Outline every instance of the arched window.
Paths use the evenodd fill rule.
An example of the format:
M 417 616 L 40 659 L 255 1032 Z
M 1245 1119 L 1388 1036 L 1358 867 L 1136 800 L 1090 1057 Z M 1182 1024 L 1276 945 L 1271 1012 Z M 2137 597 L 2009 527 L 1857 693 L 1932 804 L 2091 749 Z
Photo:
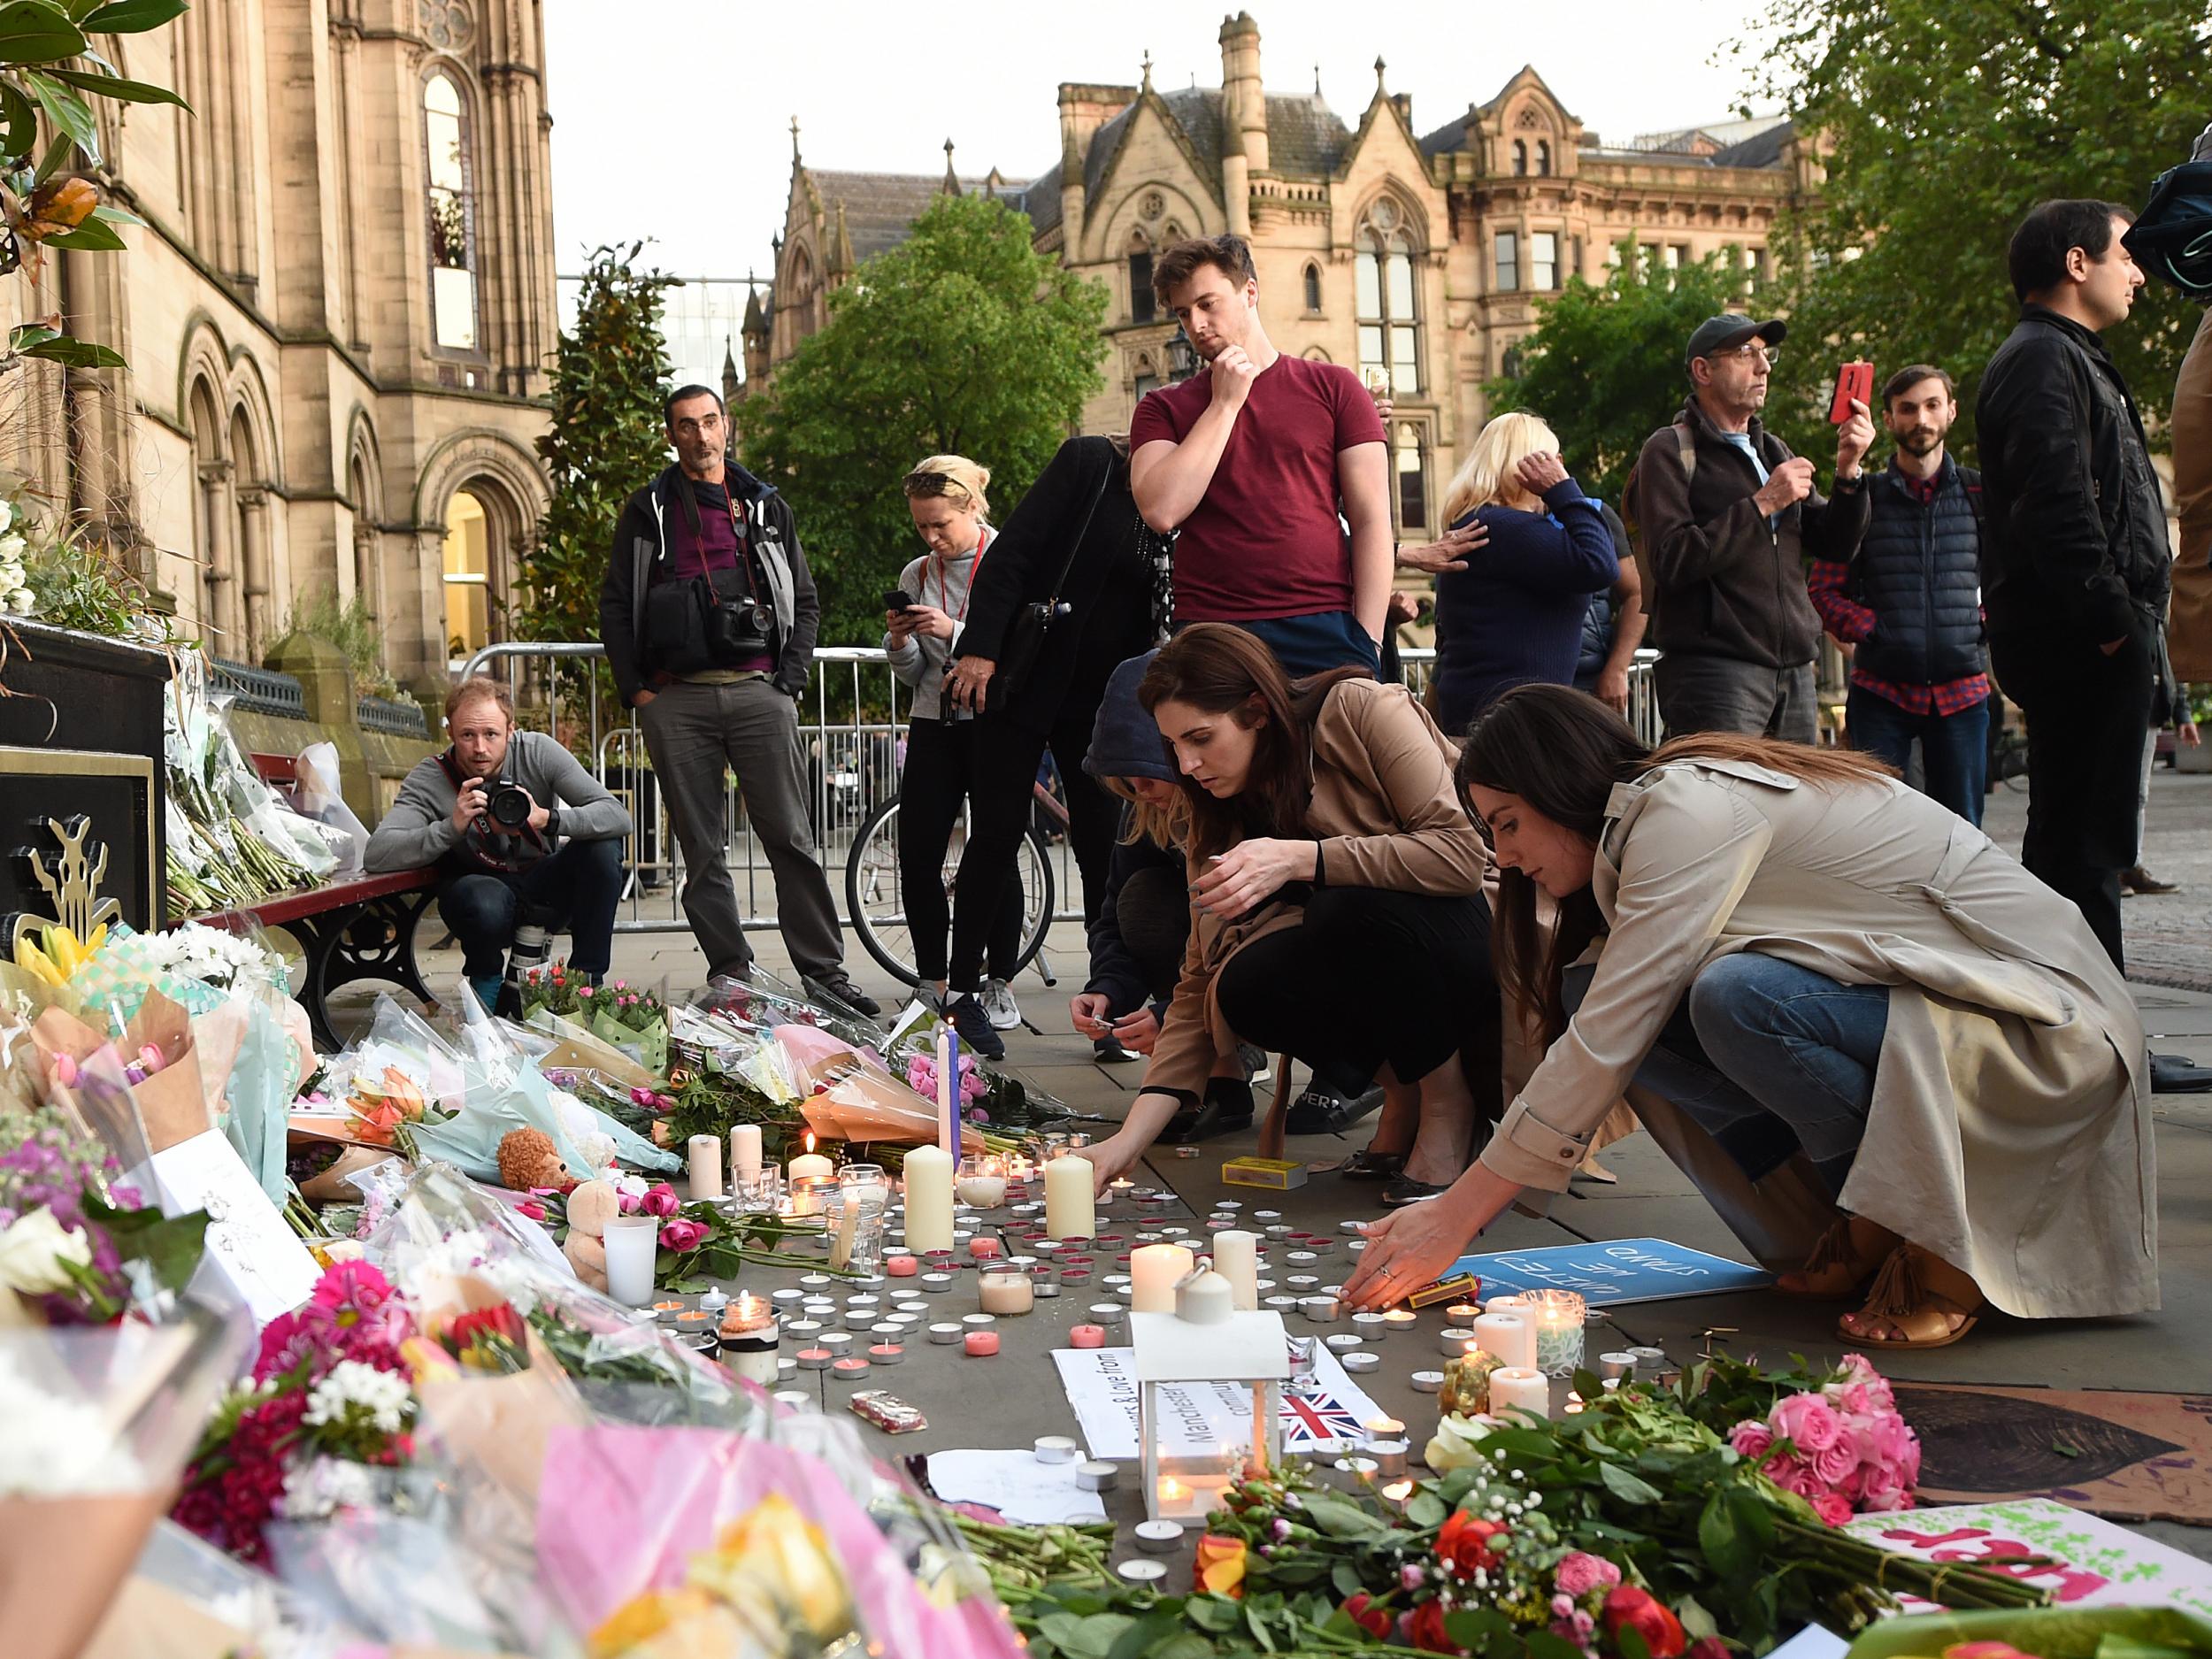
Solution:
M 231 468 L 224 449 L 224 430 L 210 381 L 204 378 L 195 381 L 188 403 L 196 488 L 193 503 L 193 552 L 200 572 L 200 596 L 196 612 L 209 655 L 237 660 L 245 653 L 242 602 L 233 549 L 233 509 L 231 503 Z
M 1317 265 L 1310 262 L 1303 269 L 1303 297 L 1306 312 L 1317 315 L 1322 310 L 1322 289 L 1320 271 Z
M 1153 323 L 1157 315 L 1156 296 L 1153 285 L 1154 257 L 1149 246 L 1139 234 L 1132 240 L 1126 263 L 1130 296 L 1130 319 L 1133 324 Z
M 447 350 L 475 351 L 479 345 L 471 165 L 465 112 L 459 90 L 449 75 L 439 71 L 426 81 L 423 96 L 426 165 L 434 344 Z
M 1529 154 L 1527 143 L 1524 141 L 1515 140 L 1512 146 L 1513 162 L 1513 172 L 1516 176 L 1526 176 L 1529 170 Z
M 1548 141 L 1539 140 L 1536 145 L 1537 173 L 1540 176 L 1550 176 L 1552 170 L 1551 146 Z
M 1413 423 L 1402 423 L 1397 428 L 1394 454 L 1400 532 L 1402 535 L 1428 529 L 1426 456 L 1422 426 Z
M 443 553 L 444 623 L 447 657 L 463 661 L 490 641 L 491 603 L 491 574 L 488 524 L 486 511 L 475 496 L 464 490 L 456 492 L 448 505 Z
M 1360 373 L 1364 380 L 1386 374 L 1393 394 L 1400 397 L 1418 394 L 1422 390 L 1418 344 L 1417 291 L 1410 250 L 1397 204 L 1387 196 L 1375 202 L 1356 238 L 1355 270 Z

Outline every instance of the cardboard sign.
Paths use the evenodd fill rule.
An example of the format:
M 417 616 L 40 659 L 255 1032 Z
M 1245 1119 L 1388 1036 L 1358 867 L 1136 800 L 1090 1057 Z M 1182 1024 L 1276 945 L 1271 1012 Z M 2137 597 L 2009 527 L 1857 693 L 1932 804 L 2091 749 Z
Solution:
M 258 1326 L 298 1306 L 312 1294 L 319 1273 L 314 1260 L 219 1130 L 210 1130 L 154 1153 L 150 1168 L 165 1214 L 175 1216 L 199 1210 L 209 1215 L 204 1253 L 193 1286 L 218 1278 L 251 1312 Z
M 1991 1569 L 2050 1590 L 2059 1606 L 2170 1605 L 2212 1617 L 2212 1565 L 2093 1516 L 2047 1498 L 1991 1504 L 1952 1506 L 1855 1517 L 1843 1529 L 1881 1548 L 1935 1561 L 1980 1564 L 1985 1558 L 2031 1555 L 2050 1558 L 2050 1566 L 2002 1566 Z M 1928 1605 L 1908 1596 L 1904 1608 L 1908 1612 L 1929 1611 Z
M 1092 1458 L 1134 1463 L 1140 1456 L 1139 1397 L 1133 1348 L 1056 1349 L 1052 1354 Z M 1368 1421 L 1386 1414 L 1351 1380 L 1333 1354 L 1317 1346 L 1314 1391 L 1296 1397 L 1285 1391 L 1279 1417 L 1280 1449 L 1314 1455 L 1341 1441 L 1364 1439 Z M 1164 1456 L 1202 1458 L 1219 1451 L 1225 1428 L 1244 1425 L 1244 1443 L 1248 1447 L 1251 1394 L 1248 1384 L 1161 1384 L 1158 1391 L 1168 1431 L 1160 1448 Z
M 1772 1281 L 1767 1271 L 1658 1239 L 1643 1238 L 1462 1256 L 1442 1277 L 1470 1273 L 1479 1276 L 1484 1298 L 1554 1288 L 1579 1294 L 1594 1308 L 1762 1288 Z

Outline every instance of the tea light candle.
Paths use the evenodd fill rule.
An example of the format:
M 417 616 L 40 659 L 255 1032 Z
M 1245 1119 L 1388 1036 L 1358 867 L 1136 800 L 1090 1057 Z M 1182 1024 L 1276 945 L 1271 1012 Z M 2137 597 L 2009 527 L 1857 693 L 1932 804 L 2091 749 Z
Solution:
M 1363 1349 L 1340 1356 L 1340 1363 L 1348 1373 L 1354 1375 L 1365 1375 L 1377 1371 L 1381 1363 L 1379 1355 Z
M 834 1360 L 832 1368 L 833 1376 L 839 1381 L 852 1382 L 867 1374 L 872 1367 L 865 1357 L 847 1356 Z
M 673 1325 L 679 1315 L 687 1310 L 687 1304 L 680 1299 L 661 1299 L 651 1302 L 650 1310 L 658 1324 L 670 1326 Z
M 803 1290 L 812 1292 L 826 1291 L 837 1282 L 826 1273 L 816 1272 L 803 1275 L 798 1282 Z
M 1071 1328 L 1069 1334 L 1071 1347 L 1077 1349 L 1101 1349 L 1105 1346 L 1106 1331 L 1096 1324 L 1079 1324 Z
M 1525 1299 L 1523 1317 L 1532 1325 L 1535 1345 L 1534 1367 L 1552 1377 L 1570 1377 L 1583 1362 L 1586 1317 L 1585 1298 L 1571 1291 L 1548 1289 L 1532 1293 Z
M 775 1403 L 793 1412 L 812 1409 L 815 1403 L 812 1394 L 798 1390 L 783 1390 L 774 1394 L 772 1397 Z
M 979 1306 L 984 1312 L 993 1315 L 1022 1315 L 1032 1311 L 1033 1305 L 1033 1283 L 1027 1275 L 1016 1272 L 985 1272 L 979 1277 Z
M 949 1345 L 959 1340 L 964 1333 L 963 1327 L 956 1323 L 942 1322 L 931 1324 L 927 1328 L 927 1336 L 931 1343 L 940 1345 Z
M 786 1328 L 794 1340 L 809 1345 L 822 1333 L 826 1327 L 822 1322 L 815 1319 L 799 1319 L 787 1322 Z
M 1445 1317 L 1449 1325 L 1471 1326 L 1484 1311 L 1482 1308 L 1471 1303 L 1462 1302 L 1451 1305 L 1445 1310 Z
M 953 1243 L 954 1227 L 953 1155 L 939 1146 L 923 1145 L 910 1148 L 904 1158 L 905 1243 L 910 1250 L 918 1253 L 950 1250 Z
M 1398 1333 L 1411 1330 L 1417 1322 L 1417 1315 L 1410 1310 L 1403 1309 L 1385 1310 L 1382 1317 L 1385 1327 L 1390 1333 Z
M 1071 1155 L 1054 1158 L 1045 1168 L 1047 1235 L 1056 1240 L 1092 1237 L 1096 1232 L 1093 1192 L 1094 1171 L 1090 1160 Z
M 1133 1532 L 1138 1547 L 1148 1554 L 1171 1554 L 1180 1548 L 1184 1540 L 1183 1528 L 1174 1521 L 1148 1521 L 1135 1524 Z M 1187 1489 L 1183 1489 L 1178 1495 L 1187 1495 Z
M 1636 1360 L 1632 1354 L 1617 1351 L 1600 1355 L 1598 1363 L 1598 1373 L 1602 1380 L 1611 1381 L 1632 1377 L 1636 1370 Z
M 826 1330 L 814 1339 L 816 1345 L 826 1348 L 835 1354 L 845 1354 L 849 1352 L 855 1340 L 853 1333 L 849 1332 Z
M 1217 1232 L 1211 1243 L 1214 1271 L 1223 1276 L 1231 1285 L 1235 1311 L 1256 1311 L 1258 1308 L 1257 1272 L 1257 1239 L 1251 1232 L 1233 1229 Z
M 1387 1333 L 1384 1317 L 1380 1312 L 1359 1311 L 1351 1316 L 1356 1333 L 1364 1339 L 1379 1339 Z
M 764 1166 L 761 1127 L 757 1125 L 741 1124 L 732 1126 L 729 1136 L 729 1168 L 733 1185 L 749 1187 L 757 1185 L 760 1180 Z
M 1448 1328 L 1440 1334 L 1439 1342 L 1440 1350 L 1447 1357 L 1456 1358 L 1481 1345 L 1480 1340 L 1472 1330 L 1465 1328 Z
M 781 1373 L 780 1349 L 780 1330 L 766 1300 L 745 1292 L 727 1306 L 721 1314 L 720 1337 L 722 1362 L 738 1377 L 764 1388 L 774 1386 Z
M 994 1330 L 970 1330 L 964 1336 L 964 1355 L 971 1357 L 995 1356 L 1000 1350 L 1000 1337 Z
M 1002 1246 L 997 1238 L 978 1236 L 969 1240 L 968 1249 L 971 1259 L 977 1261 L 992 1261 L 1001 1258 L 1003 1254 Z
M 1532 1369 L 1536 1356 L 1535 1330 L 1518 1310 L 1512 1312 L 1494 1310 L 1486 1312 L 1475 1321 L 1472 1327 L 1475 1340 L 1482 1350 L 1497 1357 L 1507 1368 Z
M 1077 1483 L 1079 1490 L 1098 1493 L 1113 1491 L 1118 1484 L 1118 1466 L 1112 1462 L 1102 1460 L 1089 1460 L 1078 1464 Z
M 1332 1333 L 1325 1339 L 1326 1346 L 1340 1357 L 1363 1346 L 1363 1339 L 1358 1335 L 1348 1333 Z
M 718 1134 L 700 1134 L 689 1137 L 687 1165 L 691 1197 L 695 1199 L 717 1199 L 725 1195 L 721 1156 L 722 1144 Z
M 995 1317 L 990 1313 L 979 1311 L 961 1315 L 961 1322 L 964 1326 L 972 1329 L 990 1327 L 995 1324 Z
M 956 1281 L 955 1275 L 946 1271 L 922 1274 L 918 1281 L 926 1294 L 941 1294 L 950 1289 Z
M 903 1347 L 895 1341 L 885 1341 L 872 1345 L 868 1350 L 867 1356 L 871 1363 L 877 1365 L 896 1364 L 903 1359 Z
M 1366 1455 L 1375 1460 L 1378 1476 L 1386 1479 L 1397 1479 L 1406 1477 L 1409 1444 L 1404 1439 L 1367 1441 Z
M 1444 1371 L 1436 1370 L 1419 1370 L 1410 1373 L 1409 1385 L 1416 1393 L 1432 1394 L 1440 1393 L 1445 1379 Z
M 1532 1367 L 1509 1366 L 1493 1371 L 1489 1379 L 1491 1414 L 1502 1417 L 1512 1409 L 1524 1409 L 1537 1417 L 1548 1419 L 1550 1413 L 1550 1380 L 1540 1371 Z
M 1342 1310 L 1340 1298 L 1332 1295 L 1312 1294 L 1299 1298 L 1299 1310 L 1308 1320 L 1317 1323 L 1333 1323 L 1340 1318 Z
M 1187 1247 L 1164 1243 L 1140 1247 L 1132 1256 L 1133 1311 L 1149 1313 L 1171 1313 L 1175 1311 L 1175 1285 L 1193 1271 L 1194 1255 Z
M 781 1308 L 803 1302 L 806 1293 L 794 1286 L 778 1288 L 771 1294 L 771 1301 Z
M 802 1348 L 795 1356 L 798 1366 L 802 1370 L 820 1371 L 828 1370 L 835 1357 L 828 1349 L 818 1347 Z
M 1033 1445 L 1033 1455 L 1040 1463 L 1056 1464 L 1077 1462 L 1079 1448 L 1078 1442 L 1071 1438 L 1059 1435 L 1048 1435 L 1037 1438 Z
M 1118 1575 L 1126 1582 L 1137 1585 L 1156 1585 L 1166 1578 L 1167 1568 L 1164 1563 L 1142 1559 L 1131 1559 L 1118 1563 L 1115 1570 Z
M 885 1266 L 886 1275 L 891 1278 L 913 1278 L 918 1276 L 920 1269 L 919 1258 L 910 1254 L 898 1254 L 887 1256 Z

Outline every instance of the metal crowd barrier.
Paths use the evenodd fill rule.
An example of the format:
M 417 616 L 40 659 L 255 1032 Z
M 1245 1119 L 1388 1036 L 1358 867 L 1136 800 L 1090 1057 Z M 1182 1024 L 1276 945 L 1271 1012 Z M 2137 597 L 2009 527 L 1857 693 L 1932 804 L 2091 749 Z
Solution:
M 616 923 L 618 933 L 688 932 L 680 904 L 681 858 L 663 800 L 655 787 L 636 712 L 616 703 L 601 666 L 603 648 L 595 642 L 509 642 L 489 645 L 468 658 L 461 675 L 489 674 L 507 685 L 522 726 L 550 732 L 581 757 L 599 780 L 630 810 L 634 828 L 626 851 L 633 872 Z M 896 793 L 903 749 L 902 687 L 879 648 L 823 647 L 816 651 L 814 673 L 801 705 L 799 737 L 807 757 L 817 849 L 841 920 L 848 923 L 844 872 L 854 839 L 879 805 Z M 732 777 L 727 785 L 725 849 L 749 930 L 777 926 L 772 877 Z M 1660 727 L 1651 672 L 1656 652 L 1641 651 L 1631 671 L 1629 720 L 1647 741 L 1657 741 Z M 1082 919 L 1080 878 L 1064 835 L 1052 841 L 1058 922 Z M 1402 679 L 1418 695 L 1425 692 L 1436 653 L 1430 648 L 1401 648 Z

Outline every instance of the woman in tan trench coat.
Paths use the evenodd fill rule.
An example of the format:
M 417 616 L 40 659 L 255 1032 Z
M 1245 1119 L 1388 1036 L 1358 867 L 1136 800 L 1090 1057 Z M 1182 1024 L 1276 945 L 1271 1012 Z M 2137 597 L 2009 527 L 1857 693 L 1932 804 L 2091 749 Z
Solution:
M 1508 693 L 1469 741 L 1457 774 L 1505 872 L 1498 918 L 1502 979 L 1555 1038 L 1476 1164 L 1442 1197 L 1378 1224 L 1349 1293 L 1368 1304 L 1392 1300 L 1432 1278 L 1525 1187 L 1563 1190 L 1591 1132 L 1625 1086 L 1647 1126 L 1769 1265 L 1787 1267 L 1790 1242 L 1820 1238 L 1784 1291 L 1842 1298 L 1872 1288 L 1838 1333 L 1869 1347 L 1936 1347 L 1965 1334 L 1983 1301 L 2023 1317 L 2114 1316 L 2156 1308 L 2155 1183 L 2143 1032 L 2129 991 L 2078 912 L 1982 833 L 1863 757 L 1723 734 L 1686 737 L 1649 752 L 1617 716 L 1581 694 L 1534 686 Z M 1538 888 L 1561 902 L 1557 938 L 1541 948 L 1532 918 Z

